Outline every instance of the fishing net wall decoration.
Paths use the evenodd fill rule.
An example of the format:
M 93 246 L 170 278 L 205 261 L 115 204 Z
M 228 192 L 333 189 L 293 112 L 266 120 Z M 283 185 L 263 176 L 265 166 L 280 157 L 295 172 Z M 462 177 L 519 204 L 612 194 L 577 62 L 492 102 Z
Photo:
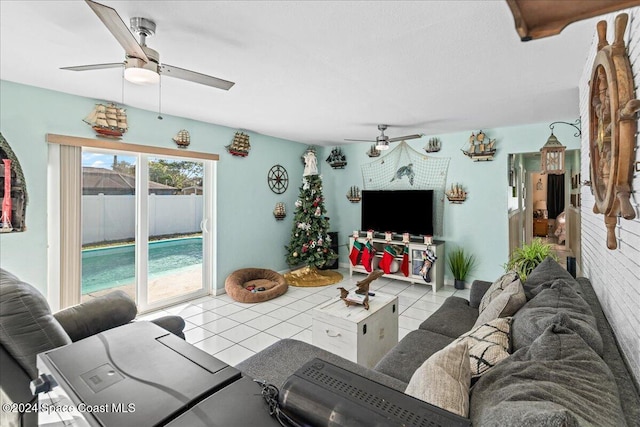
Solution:
M 368 190 L 434 190 L 433 209 L 433 216 L 435 218 L 434 235 L 443 235 L 443 223 L 445 192 L 447 174 L 450 158 L 432 157 L 411 148 L 404 140 L 398 146 L 376 160 L 361 166 L 363 178 L 363 189 Z

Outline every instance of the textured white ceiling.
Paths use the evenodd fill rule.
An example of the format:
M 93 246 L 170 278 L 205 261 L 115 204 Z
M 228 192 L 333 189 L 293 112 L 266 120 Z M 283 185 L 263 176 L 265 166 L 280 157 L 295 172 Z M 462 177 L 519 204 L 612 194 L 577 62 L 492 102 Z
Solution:
M 344 143 L 344 138 L 376 138 L 378 123 L 390 124 L 389 137 L 415 133 L 433 134 L 541 122 L 578 117 L 578 83 L 597 18 L 572 24 L 556 37 L 521 43 L 505 1 L 170 1 L 105 1 L 101 2 L 116 9 L 127 24 L 134 15 L 149 18 L 157 23 L 157 34 L 147 40 L 148 45 L 160 52 L 162 62 L 237 82 L 229 92 L 171 78 L 162 79 L 162 112 L 311 144 L 330 145 Z M 124 51 L 84 1 L 0 1 L 0 75 L 2 79 L 102 100 L 122 101 L 122 82 L 120 69 L 76 72 L 62 70 L 58 67 L 123 61 Z M 158 110 L 158 89 L 125 83 L 124 104 L 153 111 Z

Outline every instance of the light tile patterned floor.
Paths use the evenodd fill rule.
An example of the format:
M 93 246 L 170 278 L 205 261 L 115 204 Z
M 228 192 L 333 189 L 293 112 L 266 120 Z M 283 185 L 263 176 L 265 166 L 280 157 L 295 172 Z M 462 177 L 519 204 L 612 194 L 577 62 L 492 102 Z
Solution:
M 339 292 L 336 288 L 342 286 L 348 289 L 354 288 L 356 282 L 363 279 L 365 275 L 355 274 L 351 279 L 347 269 L 339 269 L 344 277 L 343 281 L 332 286 L 308 288 L 290 287 L 286 294 L 270 301 L 254 304 L 237 303 L 226 295 L 206 297 L 166 309 L 143 315 L 138 319 L 147 320 L 168 314 L 177 314 L 183 316 L 186 322 L 185 335 L 187 341 L 232 366 L 238 363 L 283 338 L 293 338 L 312 344 L 312 320 L 311 309 L 333 298 L 338 298 Z M 456 295 L 468 299 L 470 290 L 457 290 L 447 285 L 435 294 L 427 284 L 411 284 L 382 277 L 371 284 L 371 291 L 398 295 L 400 315 L 399 320 L 399 339 L 401 339 L 434 312 L 448 296 Z

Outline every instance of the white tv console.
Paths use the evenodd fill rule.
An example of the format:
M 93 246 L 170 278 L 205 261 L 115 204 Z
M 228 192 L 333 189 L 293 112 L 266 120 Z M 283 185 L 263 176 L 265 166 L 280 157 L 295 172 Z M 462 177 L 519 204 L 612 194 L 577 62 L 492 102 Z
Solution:
M 395 273 L 386 274 L 385 277 L 391 278 L 395 280 L 401 280 L 413 283 L 423 283 L 431 286 L 434 293 L 444 285 L 445 251 L 445 242 L 435 240 L 429 245 L 419 242 L 409 242 L 409 276 L 405 276 L 400 269 Z M 392 239 L 389 243 L 383 238 L 374 238 L 370 240 L 376 251 L 376 258 L 372 263 L 375 270 L 383 254 L 384 248 L 387 244 L 404 248 L 404 244 L 401 239 Z M 427 283 L 419 273 L 423 263 L 422 254 L 427 248 L 434 252 L 437 258 L 431 270 L 431 282 Z M 355 266 L 349 261 L 350 273 L 351 278 L 354 272 L 358 273 L 369 274 L 361 264 Z M 401 251 L 395 258 L 401 266 L 403 254 Z M 349 254 L 354 243 L 355 238 L 351 235 L 349 243 Z M 367 241 L 366 236 L 362 236 L 357 239 L 363 244 Z

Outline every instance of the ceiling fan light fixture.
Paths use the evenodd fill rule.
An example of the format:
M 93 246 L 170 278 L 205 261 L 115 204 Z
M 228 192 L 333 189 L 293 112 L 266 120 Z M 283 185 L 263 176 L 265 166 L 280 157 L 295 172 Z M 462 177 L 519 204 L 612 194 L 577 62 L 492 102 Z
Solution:
M 376 144 L 375 148 L 382 151 L 387 150 L 389 149 L 389 145 L 388 142 L 384 141 L 380 141 Z
M 140 85 L 151 85 L 158 84 L 160 77 L 158 73 L 152 70 L 146 68 L 126 67 L 124 72 L 124 76 L 126 80 L 132 83 Z
M 126 80 L 132 83 L 140 85 L 155 85 L 159 83 L 160 78 L 158 70 L 159 55 L 155 50 L 151 49 L 146 46 L 142 46 L 143 49 L 148 57 L 149 61 L 147 62 L 136 57 L 130 56 L 126 58 L 125 65 L 124 76 Z

